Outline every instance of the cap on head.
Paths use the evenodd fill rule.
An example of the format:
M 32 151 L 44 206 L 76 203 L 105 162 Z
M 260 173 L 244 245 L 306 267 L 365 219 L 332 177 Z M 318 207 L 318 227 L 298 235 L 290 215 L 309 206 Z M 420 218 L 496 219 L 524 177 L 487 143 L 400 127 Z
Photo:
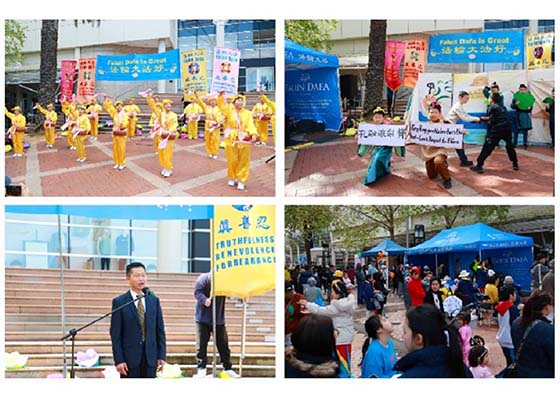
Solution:
M 342 278 L 344 275 L 343 271 L 339 270 L 336 270 L 334 273 L 334 277 L 338 278 Z
M 115 102 L 115 106 L 121 105 L 122 107 L 123 103 L 121 100 L 119 100 Z
M 172 104 L 173 104 L 173 101 L 169 99 L 164 99 L 162 102 L 163 105 Z
M 459 274 L 459 278 L 462 279 L 466 279 L 470 278 L 470 274 L 465 270 L 461 270 L 461 272 Z
M 522 89 L 527 89 L 527 86 L 524 84 L 520 84 L 519 87 L 519 89 L 524 88 Z
M 373 115 L 378 114 L 385 116 L 386 114 L 385 110 L 381 107 L 380 106 L 376 107 L 373 111 Z
M 418 274 L 420 273 L 420 269 L 416 266 L 415 266 L 411 268 L 410 271 L 413 274 Z
M 15 111 L 21 111 L 21 108 L 19 106 L 15 106 L 10 110 Z

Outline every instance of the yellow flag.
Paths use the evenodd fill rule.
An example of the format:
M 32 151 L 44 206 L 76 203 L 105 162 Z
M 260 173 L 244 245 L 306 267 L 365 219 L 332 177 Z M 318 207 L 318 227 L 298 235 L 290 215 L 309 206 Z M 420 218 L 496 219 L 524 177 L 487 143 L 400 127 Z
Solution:
M 181 51 L 181 77 L 183 85 L 184 101 L 193 101 L 190 97 L 189 92 L 193 93 L 196 92 L 200 95 L 206 95 L 208 88 L 206 62 L 206 49 L 194 49 L 194 50 Z
M 275 207 L 258 205 L 254 206 L 214 206 L 213 235 L 213 249 L 212 253 L 214 274 L 213 284 L 217 295 L 245 298 L 258 295 L 274 289 L 275 285 L 276 244 L 275 237 Z
M 552 48 L 554 40 L 554 32 L 546 33 L 527 35 L 526 45 L 527 69 L 546 68 L 552 66 Z

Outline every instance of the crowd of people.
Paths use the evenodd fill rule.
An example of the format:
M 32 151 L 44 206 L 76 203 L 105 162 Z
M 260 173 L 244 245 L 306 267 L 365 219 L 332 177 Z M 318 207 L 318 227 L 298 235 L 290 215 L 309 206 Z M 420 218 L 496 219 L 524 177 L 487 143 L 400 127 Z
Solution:
M 491 258 L 482 260 L 478 256 L 452 279 L 449 275 L 449 268 L 442 264 L 431 268 L 405 264 L 398 261 L 390 264 L 388 257 L 373 260 L 368 264 L 345 268 L 329 266 L 286 268 L 285 273 L 285 341 L 286 348 L 285 377 L 311 378 L 316 377 L 342 378 L 356 377 L 351 365 L 360 365 L 360 378 L 449 378 L 554 377 L 554 328 L 553 323 L 554 263 L 545 252 L 537 256 L 527 273 L 531 278 L 531 290 L 523 291 L 510 275 L 504 276 L 494 270 Z M 402 300 L 407 312 L 402 320 L 402 338 L 392 338 L 394 327 L 383 308 L 389 296 L 398 301 Z M 490 325 L 503 354 L 503 360 L 494 360 L 496 365 L 502 365 L 502 370 L 493 372 L 489 367 L 491 354 L 485 343 L 495 338 L 476 334 L 477 325 Z M 356 315 L 360 309 L 365 318 L 362 329 L 366 336 L 359 360 L 352 359 L 352 346 L 359 321 Z M 400 340 L 406 351 L 406 355 L 396 352 L 395 340 Z
M 198 136 L 198 120 L 205 118 L 204 132 L 206 151 L 209 158 L 217 159 L 223 132 L 227 165 L 228 186 L 235 186 L 244 191 L 249 177 L 251 145 L 268 145 L 268 126 L 271 121 L 274 135 L 275 111 L 275 104 L 262 92 L 259 101 L 250 111 L 246 109 L 245 95 L 241 94 L 227 96 L 222 93 L 205 96 L 204 100 L 194 94 L 189 97 L 181 116 L 172 111 L 173 101 L 169 99 L 163 99 L 149 91 L 139 93 L 146 99 L 151 115 L 149 126 L 154 150 L 158 156 L 161 169 L 160 173 L 165 179 L 173 174 L 173 153 L 175 140 L 179 139 L 184 129 L 186 138 L 195 140 Z M 113 101 L 103 94 L 103 108 L 95 96 L 90 102 L 81 104 L 74 98 L 61 100 L 61 108 L 66 120 L 60 130 L 65 132 L 68 148 L 76 151 L 76 162 L 83 163 L 87 161 L 86 140 L 96 141 L 98 137 L 100 116 L 104 108 L 111 118 L 107 125 L 112 127 L 113 153 L 113 169 L 122 170 L 126 168 L 126 143 L 142 132 L 137 123 L 139 115 L 143 112 L 131 97 L 126 104 L 121 100 Z M 12 123 L 6 135 L 6 143 L 9 143 L 16 157 L 24 157 L 24 135 L 27 129 L 27 121 L 19 106 L 15 106 L 10 111 L 5 107 L 5 115 Z M 43 127 L 46 147 L 52 149 L 55 143 L 58 117 L 52 102 L 44 107 L 38 103 L 34 106 L 44 117 Z

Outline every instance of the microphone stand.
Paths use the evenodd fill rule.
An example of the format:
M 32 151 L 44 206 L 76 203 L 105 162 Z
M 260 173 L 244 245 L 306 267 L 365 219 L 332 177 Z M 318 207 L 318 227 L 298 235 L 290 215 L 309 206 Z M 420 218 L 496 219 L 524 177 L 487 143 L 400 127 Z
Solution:
M 92 325 L 93 325 L 127 306 L 149 295 L 149 292 L 138 295 L 136 298 L 124 304 L 96 319 L 76 329 L 72 329 L 63 337 L 60 340 L 64 341 L 70 338 L 72 343 L 71 347 L 72 349 L 72 359 L 70 376 L 71 380 L 75 378 L 74 363 L 75 365 L 75 338 L 78 333 Z

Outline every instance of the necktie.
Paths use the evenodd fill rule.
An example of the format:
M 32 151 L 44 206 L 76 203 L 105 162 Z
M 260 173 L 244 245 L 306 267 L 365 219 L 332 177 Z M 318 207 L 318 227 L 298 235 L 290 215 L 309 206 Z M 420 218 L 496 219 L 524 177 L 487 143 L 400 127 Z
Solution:
M 140 322 L 142 334 L 142 340 L 145 341 L 146 332 L 145 325 L 145 310 L 142 301 L 142 299 L 138 299 L 138 304 L 137 311 Z

